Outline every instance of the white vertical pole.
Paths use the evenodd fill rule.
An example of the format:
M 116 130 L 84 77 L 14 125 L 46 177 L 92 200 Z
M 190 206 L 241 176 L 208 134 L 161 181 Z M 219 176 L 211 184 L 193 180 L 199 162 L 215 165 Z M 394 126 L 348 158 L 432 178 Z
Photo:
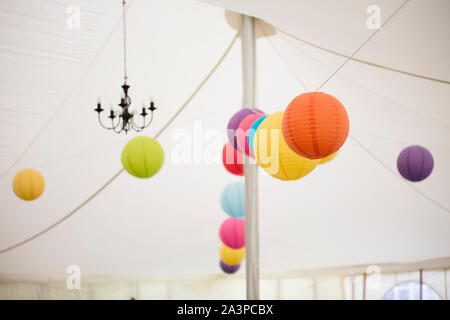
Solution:
M 254 161 L 250 162 L 248 157 L 245 158 L 245 177 L 246 221 L 246 278 L 247 300 L 259 300 L 259 254 L 258 199 L 257 165 Z M 242 14 L 241 19 L 242 59 L 243 81 L 243 108 L 255 108 L 255 83 L 256 79 L 255 72 L 255 51 L 256 46 L 255 35 L 255 18 Z

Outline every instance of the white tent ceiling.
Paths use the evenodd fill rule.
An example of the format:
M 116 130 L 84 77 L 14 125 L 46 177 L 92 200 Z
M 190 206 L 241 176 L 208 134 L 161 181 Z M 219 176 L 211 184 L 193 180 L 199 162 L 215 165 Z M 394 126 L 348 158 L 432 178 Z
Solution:
M 0 182 L 0 250 L 21 241 L 45 228 L 65 215 L 93 193 L 121 168 L 120 153 L 123 146 L 133 135 L 116 135 L 100 128 L 93 110 L 98 96 L 105 102 L 118 102 L 122 77 L 121 1 L 76 1 L 81 10 L 81 30 L 69 30 L 66 25 L 67 9 L 74 1 L 53 1 L 1 0 L 0 5 L 0 115 L 0 172 L 8 172 Z M 220 157 L 227 121 L 241 106 L 241 61 L 240 42 L 236 42 L 226 59 L 195 99 L 159 139 L 166 152 L 166 162 L 160 173 L 151 179 L 142 181 L 124 173 L 75 215 L 51 231 L 27 244 L 0 255 L 0 274 L 26 274 L 56 277 L 64 276 L 67 265 L 78 264 L 84 274 L 139 274 L 158 277 L 193 276 L 218 273 L 219 225 L 226 217 L 219 205 L 220 193 L 227 183 L 240 180 L 223 170 Z M 379 163 L 350 138 L 336 159 L 297 182 L 282 182 L 260 173 L 261 269 L 263 273 L 354 264 L 415 261 L 450 256 L 450 213 L 424 197 Z M 153 126 L 143 132 L 152 137 L 179 108 L 218 60 L 237 32 L 226 23 L 223 7 L 255 16 L 294 36 L 346 55 L 351 55 L 372 33 L 366 26 L 368 4 L 380 5 L 383 22 L 403 1 L 290 1 L 286 0 L 232 1 L 154 1 L 134 0 L 129 7 L 129 81 L 136 108 L 152 94 L 158 105 Z M 401 149 L 412 144 L 422 144 L 431 151 L 435 160 L 435 169 L 428 179 L 413 186 L 430 198 L 449 209 L 450 153 L 450 92 L 448 84 L 414 77 L 350 61 L 321 89 L 336 96 L 346 106 L 350 119 L 350 133 L 388 167 L 395 170 L 397 156 Z M 425 1 L 411 0 L 355 57 L 392 68 L 443 80 L 450 81 L 448 0 Z M 346 59 L 305 44 L 283 33 L 278 32 L 268 38 L 260 38 L 257 43 L 258 107 L 269 113 L 281 110 L 299 93 L 314 89 L 341 65 Z M 41 171 L 47 184 L 44 196 L 28 204 L 16 198 L 10 187 L 14 172 L 29 166 Z M 215 157 L 178 165 L 176 151 L 178 130 L 187 130 L 193 137 L 192 149 L 204 147 L 218 151 Z M 223 133 L 219 141 L 211 140 L 214 129 Z M 199 140 L 194 137 L 200 125 L 204 133 Z

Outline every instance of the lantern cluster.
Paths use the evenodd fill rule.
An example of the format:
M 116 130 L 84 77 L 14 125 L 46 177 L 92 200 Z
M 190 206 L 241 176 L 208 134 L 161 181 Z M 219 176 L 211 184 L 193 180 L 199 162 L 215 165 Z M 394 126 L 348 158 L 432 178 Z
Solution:
M 222 192 L 220 199 L 220 203 L 223 210 L 230 217 L 221 224 L 219 231 L 219 237 L 222 243 L 220 249 L 220 261 L 219 265 L 223 273 L 232 274 L 238 271 L 245 256 L 245 188 L 243 182 L 235 182 L 226 186 Z M 226 170 L 233 175 L 244 176 L 244 155 L 238 147 L 238 139 L 229 134 L 230 141 L 223 146 L 222 157 L 223 164 Z M 242 114 L 236 115 L 230 122 L 234 129 L 233 121 L 237 126 L 241 122 L 244 115 Z
M 229 274 L 237 272 L 245 256 L 245 190 L 244 183 L 240 182 L 235 182 L 226 186 L 221 195 L 220 201 L 222 208 L 230 217 L 221 224 L 219 231 L 219 236 L 222 243 L 220 250 L 220 267 L 222 271 Z M 252 126 L 256 123 L 260 123 L 265 116 L 262 111 L 254 109 L 242 109 L 233 115 L 228 124 L 227 128 L 228 142 L 223 146 L 222 157 L 223 165 L 227 171 L 235 175 L 244 176 L 244 162 L 245 156 L 254 158 L 253 150 L 248 141 Z
M 220 250 L 220 267 L 224 272 L 229 274 L 234 273 L 239 270 L 241 262 L 242 262 L 245 256 L 245 188 L 243 182 L 235 182 L 226 186 L 221 195 L 220 201 L 222 209 L 230 216 L 221 225 L 219 231 L 219 236 L 222 243 Z
M 298 95 L 287 107 L 285 111 L 267 115 L 256 109 L 243 109 L 234 114 L 227 126 L 229 139 L 228 148 L 234 147 L 235 152 L 240 152 L 251 158 L 255 158 L 260 167 L 273 177 L 285 181 L 300 179 L 310 173 L 317 165 L 326 163 L 333 159 L 347 138 L 349 127 L 349 120 L 344 106 L 335 98 L 328 94 L 320 92 L 312 92 Z

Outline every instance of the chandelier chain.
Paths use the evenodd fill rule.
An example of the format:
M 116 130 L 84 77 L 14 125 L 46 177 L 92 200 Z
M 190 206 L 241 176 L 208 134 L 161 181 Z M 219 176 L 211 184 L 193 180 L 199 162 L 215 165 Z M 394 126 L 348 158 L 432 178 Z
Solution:
M 126 85 L 128 77 L 127 74 L 127 33 L 126 14 L 126 0 L 123 0 L 123 34 L 124 54 L 124 81 Z

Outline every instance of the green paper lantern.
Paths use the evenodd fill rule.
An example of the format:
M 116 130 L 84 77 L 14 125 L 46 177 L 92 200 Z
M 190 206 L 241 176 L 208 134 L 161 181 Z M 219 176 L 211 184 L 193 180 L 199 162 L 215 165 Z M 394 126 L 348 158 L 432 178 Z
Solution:
M 162 167 L 164 160 L 164 151 L 160 144 L 155 139 L 144 136 L 139 136 L 134 138 L 127 143 L 122 152 L 121 161 L 124 168 L 129 174 L 139 178 L 149 178 L 156 174 Z

